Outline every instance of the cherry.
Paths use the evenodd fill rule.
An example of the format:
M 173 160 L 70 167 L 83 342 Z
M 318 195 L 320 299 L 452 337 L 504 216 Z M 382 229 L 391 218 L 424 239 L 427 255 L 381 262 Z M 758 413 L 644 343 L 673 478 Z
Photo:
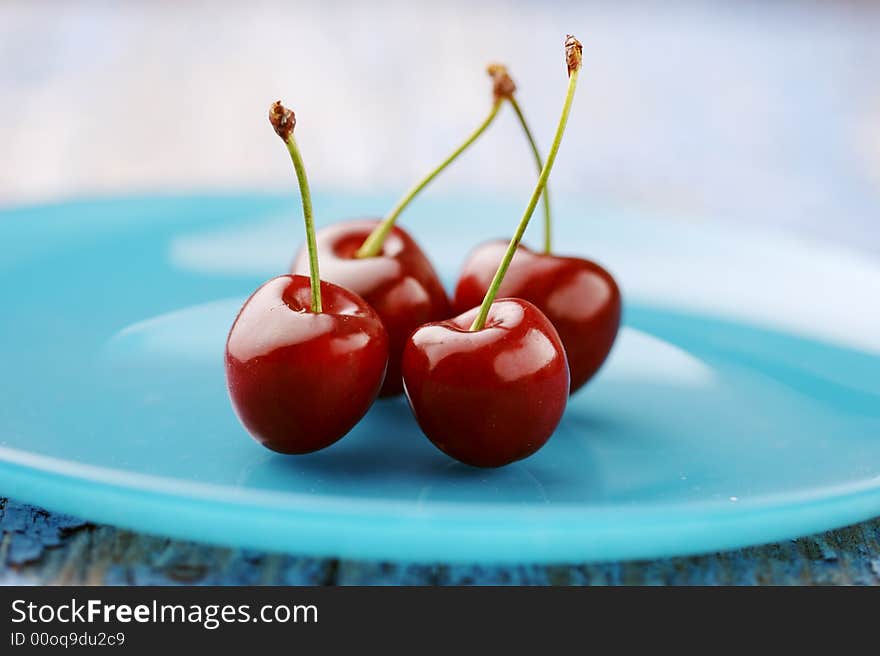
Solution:
M 544 248 L 542 254 L 520 246 L 515 255 L 499 292 L 503 296 L 518 297 L 532 302 L 546 314 L 558 331 L 566 350 L 571 374 L 571 394 L 593 377 L 607 358 L 615 341 L 621 321 L 622 303 L 620 290 L 613 276 L 597 263 L 583 258 L 558 256 L 552 253 L 551 218 L 548 192 L 544 191 Z M 507 242 L 498 240 L 485 243 L 472 250 L 465 262 L 454 293 L 453 306 L 455 312 L 462 312 L 480 302 L 486 293 L 507 248 Z M 496 77 L 496 94 L 502 94 L 512 105 L 529 140 L 538 168 L 542 167 L 541 156 L 511 89 L 513 82 L 505 83 L 506 71 L 500 66 L 494 73 Z
M 380 396 L 395 396 L 403 391 L 401 376 L 401 358 L 407 339 L 420 325 L 450 317 L 453 313 L 449 299 L 430 261 L 412 237 L 396 225 L 397 218 L 419 193 L 483 134 L 495 119 L 504 101 L 508 100 L 514 108 L 532 145 L 540 170 L 542 163 L 520 108 L 513 96 L 516 87 L 503 66 L 493 63 L 487 70 L 493 81 L 494 100 L 488 115 L 467 139 L 434 169 L 407 192 L 384 219 L 356 219 L 335 224 L 317 231 L 317 247 L 321 260 L 324 279 L 354 291 L 372 306 L 385 324 L 390 340 L 388 370 Z M 292 273 L 306 274 L 309 265 L 306 250 L 300 250 L 291 268 Z M 545 193 L 545 220 L 549 213 L 548 199 Z
M 445 453 L 467 464 L 484 467 L 501 466 L 531 455 L 546 443 L 561 419 L 568 399 L 570 384 L 568 364 L 559 334 L 550 321 L 536 306 L 522 299 L 495 300 L 519 244 L 545 187 L 558 151 L 571 108 L 582 58 L 582 45 L 570 34 L 565 43 L 569 82 L 563 110 L 551 148 L 527 207 L 480 305 L 448 320 L 430 323 L 415 330 L 404 350 L 402 369 L 405 392 L 416 419 L 426 436 Z
M 562 341 L 550 322 L 534 305 L 520 299 L 501 299 L 491 305 L 484 328 L 475 332 L 469 329 L 479 310 L 474 308 L 449 320 L 427 324 L 413 334 L 404 351 L 403 368 L 407 397 L 420 428 L 441 451 L 462 462 L 479 467 L 497 467 L 525 458 L 541 448 L 553 433 L 564 412 L 569 388 L 569 373 Z
M 504 296 L 518 297 L 532 302 L 546 314 L 558 331 L 566 350 L 571 374 L 571 392 L 576 391 L 592 378 L 607 358 L 615 341 L 621 320 L 622 302 L 620 290 L 613 276 L 599 265 L 587 259 L 535 252 L 521 245 L 512 261 L 499 293 Z M 508 244 L 499 240 L 480 245 L 468 256 L 455 289 L 453 307 L 458 313 L 478 303 L 490 285 L 494 272 L 502 258 Z
M 402 393 L 400 362 L 406 340 L 419 325 L 451 316 L 452 311 L 445 290 L 430 262 L 410 235 L 399 227 L 394 226 L 385 241 L 381 255 L 365 258 L 357 258 L 353 255 L 378 223 L 377 219 L 361 219 L 335 224 L 318 231 L 316 237 L 324 278 L 355 292 L 371 305 L 384 324 L 389 336 L 389 360 L 388 369 L 380 395 L 387 397 Z M 291 269 L 299 273 L 308 267 L 307 253 L 301 251 Z
M 310 195 L 303 163 L 293 136 L 295 115 L 278 102 L 270 110 L 270 121 L 288 147 L 300 185 L 310 264 L 309 276 L 283 275 L 267 281 L 246 301 L 233 324 L 227 340 L 225 358 L 228 389 L 234 409 L 242 423 L 256 440 L 271 450 L 289 454 L 308 453 L 328 446 L 342 437 L 362 418 L 378 395 L 386 369 L 388 356 L 388 337 L 380 318 L 364 300 L 349 290 L 320 280 Z
M 254 438 L 270 449 L 287 454 L 309 453 L 328 446 L 344 436 L 362 418 L 378 395 L 387 362 L 388 339 L 380 319 L 364 300 L 344 288 L 321 281 L 323 312 L 310 311 L 310 279 L 304 276 L 283 275 L 267 281 L 244 304 L 230 331 L 226 347 L 226 367 L 229 392 L 238 417 Z

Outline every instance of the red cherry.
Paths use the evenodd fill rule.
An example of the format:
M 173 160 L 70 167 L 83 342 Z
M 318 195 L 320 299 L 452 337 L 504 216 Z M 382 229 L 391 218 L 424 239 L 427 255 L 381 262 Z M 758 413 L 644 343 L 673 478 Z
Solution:
M 310 280 L 307 276 L 283 275 L 267 281 L 244 304 L 229 333 L 225 357 L 228 388 L 234 409 L 242 423 L 256 440 L 274 451 L 289 454 L 308 453 L 331 445 L 347 433 L 365 414 L 377 396 L 383 380 L 388 352 L 388 338 L 380 319 L 369 305 L 351 291 L 326 282 L 320 282 L 323 311 L 318 314 L 309 310 L 311 302 Z
M 566 61 L 569 74 L 568 89 L 556 133 L 536 186 L 514 234 L 498 264 L 480 305 L 449 320 L 427 324 L 412 334 L 405 348 L 402 367 L 405 392 L 419 425 L 432 442 L 450 456 L 476 466 L 500 466 L 531 455 L 547 441 L 562 417 L 569 394 L 570 376 L 564 347 L 558 333 L 548 318 L 533 303 L 517 298 L 495 301 L 532 215 L 545 188 L 567 123 L 582 62 L 582 45 L 569 34 L 565 42 Z
M 440 280 L 427 257 L 408 233 L 397 226 L 393 227 L 384 241 L 381 252 L 377 256 L 358 258 L 354 254 L 379 223 L 379 219 L 363 219 L 348 221 L 323 228 L 315 233 L 322 279 L 352 290 L 372 306 L 384 324 L 389 336 L 389 364 L 380 396 L 393 396 L 403 392 L 400 365 L 404 345 L 411 333 L 422 324 L 447 318 L 452 314 L 450 303 Z M 307 273 L 309 269 L 308 253 L 302 248 L 292 267 L 292 273 Z
M 275 131 L 285 144 L 292 161 L 300 190 L 307 244 L 308 276 L 284 275 L 268 281 L 245 302 L 230 331 L 226 347 L 227 384 L 234 409 L 254 438 L 270 449 L 289 454 L 308 453 L 328 446 L 344 436 L 365 414 L 377 396 L 383 382 L 388 356 L 388 336 L 383 324 L 373 309 L 355 293 L 320 279 L 311 197 L 304 163 L 294 136 L 296 114 L 278 101 L 269 108 L 269 119 Z
M 421 326 L 408 341 L 403 356 L 403 377 L 407 398 L 421 429 L 438 448 L 461 462 L 480 467 L 498 467 L 529 456 L 545 444 L 560 421 L 568 399 L 569 373 L 562 343 L 553 325 L 534 305 L 520 299 L 502 299 L 491 304 L 483 329 L 470 330 L 479 308 L 474 308 L 454 318 Z
M 619 287 L 610 273 L 596 263 L 585 259 L 538 253 L 520 245 L 514 257 L 498 292 L 502 296 L 523 298 L 536 305 L 550 320 L 558 331 L 566 350 L 571 376 L 571 393 L 580 388 L 598 371 L 610 352 L 620 325 L 622 302 Z M 477 247 L 467 259 L 456 287 L 453 305 L 454 311 L 461 312 L 480 303 L 486 292 L 509 244 L 502 241 L 492 241 Z

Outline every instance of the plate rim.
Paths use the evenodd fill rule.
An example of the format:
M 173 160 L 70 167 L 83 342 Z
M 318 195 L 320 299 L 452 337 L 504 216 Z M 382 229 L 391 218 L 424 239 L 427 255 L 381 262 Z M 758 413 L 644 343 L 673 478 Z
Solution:
M 452 502 L 432 502 L 429 512 L 413 512 L 409 505 L 375 499 L 359 500 L 357 512 L 344 512 L 342 497 L 332 503 L 340 508 L 310 510 L 302 503 L 290 505 L 289 493 L 246 491 L 247 498 L 215 503 L 220 486 L 189 482 L 186 487 L 198 489 L 199 494 L 185 495 L 160 488 L 160 482 L 180 486 L 175 479 L 138 474 L 132 478 L 153 483 L 151 489 L 61 472 L 67 461 L 0 446 L 0 474 L 13 491 L 12 498 L 96 522 L 198 542 L 293 553 L 311 556 L 406 562 L 495 563 L 561 563 L 643 559 L 690 555 L 763 544 L 841 527 L 873 518 L 880 509 L 880 477 L 822 489 L 823 493 L 782 493 L 755 500 L 717 500 L 700 504 L 656 503 L 629 509 L 597 505 L 587 513 L 580 507 L 523 510 L 512 504 L 488 504 L 463 510 Z M 119 476 L 122 471 L 80 464 L 92 473 Z M 508 521 L 513 513 L 530 521 L 513 528 Z M 266 498 L 288 497 L 286 505 L 266 505 Z M 175 503 L 175 518 L 166 517 L 168 499 Z M 338 522 L 346 521 L 346 536 L 338 540 Z M 639 523 L 640 539 L 633 539 L 631 524 Z M 596 522 L 610 515 L 620 518 L 615 521 Z M 193 538 L 193 526 L 203 537 Z M 266 517 L 281 507 L 285 512 Z M 539 543 L 542 554 L 533 553 Z M 479 555 L 472 549 L 479 543 Z M 235 531 L 221 530 L 234 525 Z

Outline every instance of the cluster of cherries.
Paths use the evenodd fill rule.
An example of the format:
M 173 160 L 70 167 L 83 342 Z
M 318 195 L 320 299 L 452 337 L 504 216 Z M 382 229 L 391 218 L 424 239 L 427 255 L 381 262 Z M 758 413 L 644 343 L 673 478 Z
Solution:
M 383 220 L 353 220 L 314 232 L 309 185 L 294 134 L 295 114 L 277 101 L 270 109 L 269 119 L 290 153 L 300 187 L 306 232 L 306 247 L 295 259 L 291 273 L 268 280 L 245 302 L 228 335 L 225 361 L 230 398 L 240 419 L 253 437 L 271 450 L 289 454 L 309 453 L 329 446 L 349 432 L 377 399 L 405 393 L 420 428 L 440 450 L 464 463 L 486 467 L 501 466 L 529 456 L 543 446 L 560 422 L 569 396 L 593 377 L 610 351 L 620 324 L 621 298 L 617 284 L 607 270 L 586 259 L 551 254 L 549 200 L 545 189 L 567 122 L 582 61 L 582 46 L 570 35 L 564 41 L 569 82 L 562 114 L 549 154 L 543 162 L 514 95 L 515 86 L 504 68 L 495 64 L 488 69 L 494 83 L 494 102 L 488 117 L 466 141 L 409 192 Z M 468 257 L 451 302 L 429 260 L 412 237 L 394 223 L 412 199 L 484 132 L 505 101 L 511 104 L 525 130 L 540 171 L 538 182 L 512 240 L 482 244 Z M 534 252 L 519 244 L 542 194 L 545 217 L 545 252 Z

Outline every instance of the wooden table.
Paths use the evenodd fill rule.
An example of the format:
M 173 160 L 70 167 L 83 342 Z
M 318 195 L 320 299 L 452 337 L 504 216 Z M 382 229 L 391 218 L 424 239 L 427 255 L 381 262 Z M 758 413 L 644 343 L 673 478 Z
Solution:
M 219 5 L 208 12 L 195 3 L 70 3 L 62 6 L 13 0 L 0 5 L 0 204 L 130 190 L 213 188 L 290 188 L 291 178 L 265 122 L 265 107 L 278 96 L 296 104 L 312 182 L 324 187 L 401 191 L 482 118 L 488 103 L 484 63 L 498 58 L 510 64 L 538 138 L 546 144 L 558 113 L 564 82 L 560 43 L 565 31 L 575 32 L 585 43 L 585 74 L 551 186 L 588 195 L 597 203 L 623 204 L 698 220 L 771 225 L 814 239 L 847 244 L 867 254 L 880 254 L 880 5 L 868 3 L 599 3 L 446 3 L 269 2 Z M 542 567 L 415 566 L 303 558 L 203 546 L 98 526 L 0 498 L 0 583 L 442 583 L 779 583 L 880 583 L 880 520 L 791 542 L 713 555 L 646 562 Z M 463 189 L 524 194 L 535 174 L 512 117 L 504 115 L 492 133 L 437 185 L 437 191 Z

